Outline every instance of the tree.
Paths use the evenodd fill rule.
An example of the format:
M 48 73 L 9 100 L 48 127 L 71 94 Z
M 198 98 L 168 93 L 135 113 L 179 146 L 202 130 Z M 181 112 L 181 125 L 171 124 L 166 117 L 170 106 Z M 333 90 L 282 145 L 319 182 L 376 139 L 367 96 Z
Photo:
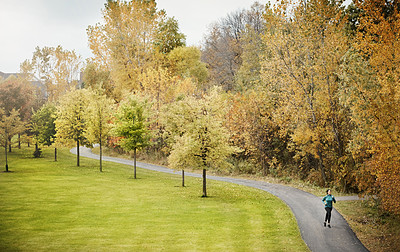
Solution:
M 243 62 L 242 56 L 244 48 L 243 47 L 243 37 L 248 31 L 252 31 L 257 34 L 261 34 L 265 26 L 263 16 L 264 10 L 264 6 L 256 2 L 251 6 L 250 10 L 240 10 L 229 14 L 223 19 L 212 26 L 209 33 L 205 37 L 203 48 L 202 59 L 208 66 L 210 77 L 215 83 L 215 84 L 223 86 L 225 90 L 236 90 L 236 76 Z
M 104 94 L 108 97 L 113 98 L 117 100 L 120 95 L 116 95 L 113 90 L 115 86 L 112 82 L 110 75 L 110 71 L 109 70 L 105 70 L 103 69 L 94 62 L 91 62 L 87 64 L 83 73 L 83 80 L 84 88 L 91 88 L 95 90 L 103 90 Z
M 6 114 L 4 108 L 3 110 L 0 106 L 0 140 L 5 149 L 5 159 L 6 163 L 5 168 L 7 173 L 9 170 L 8 164 L 7 149 L 8 144 L 12 137 L 13 136 L 21 131 L 21 124 L 18 110 L 12 109 L 9 114 Z
M 148 129 L 149 124 L 148 120 L 149 116 L 148 101 L 135 95 L 131 95 L 125 100 L 121 102 L 117 110 L 114 131 L 115 136 L 120 137 L 118 144 L 121 145 L 124 150 L 129 151 L 134 150 L 134 179 L 136 179 L 136 159 L 137 151 L 145 147 L 150 145 L 150 136 L 151 138 L 149 127 Z
M 211 79 L 217 84 L 223 86 L 227 90 L 232 90 L 234 87 L 234 82 L 235 76 L 241 64 L 241 60 L 240 56 L 242 52 L 239 43 L 239 38 L 231 38 L 226 30 L 221 29 L 218 24 L 214 24 L 214 25 L 211 29 L 210 34 L 206 37 L 203 51 L 202 56 L 202 61 L 208 65 Z
M 171 167 L 184 169 L 185 167 L 189 167 L 203 170 L 203 197 L 207 197 L 206 182 L 206 170 L 212 168 L 223 169 L 229 166 L 226 160 L 236 149 L 229 144 L 229 134 L 227 130 L 223 125 L 223 118 L 226 111 L 226 105 L 216 89 L 211 94 L 202 99 L 197 99 L 193 97 L 188 97 L 184 100 L 180 102 L 182 110 L 174 111 L 175 117 L 180 119 L 174 125 L 181 125 L 184 129 L 177 132 L 170 156 L 168 158 Z
M 163 106 L 160 120 L 161 122 L 161 126 L 164 131 L 163 138 L 165 146 L 164 147 L 164 152 L 168 155 L 170 155 L 173 147 L 177 144 L 177 140 L 183 136 L 187 129 L 186 124 L 192 120 L 193 114 L 193 109 L 187 99 L 188 96 L 182 96 L 186 98 L 181 98 L 174 102 L 167 104 Z M 182 185 L 184 188 L 185 184 L 184 166 L 175 166 L 182 169 Z
M 87 110 L 86 112 L 88 101 L 88 91 L 84 89 L 78 90 L 72 90 L 61 97 L 58 105 L 57 106 L 57 110 L 55 123 L 56 129 L 56 138 L 61 141 L 72 140 L 76 142 L 77 150 L 77 166 L 80 166 L 79 157 L 79 150 L 80 144 L 85 144 L 87 141 L 86 133 L 87 129 Z
M 263 47 L 262 34 L 258 33 L 250 26 L 248 26 L 243 35 L 241 39 L 241 43 L 243 48 L 242 59 L 242 63 L 235 77 L 235 80 L 238 91 L 246 90 L 253 88 L 258 85 L 261 81 L 261 58 L 263 54 Z
M 159 112 L 162 105 L 170 102 L 174 100 L 175 90 L 175 86 L 170 84 L 175 83 L 174 77 L 169 74 L 168 70 L 160 67 L 158 68 L 149 68 L 141 74 L 140 73 L 139 79 L 142 84 L 141 92 L 150 97 L 154 100 L 155 108 L 156 111 Z
M 167 55 L 167 65 L 169 70 L 173 76 L 178 76 L 182 78 L 192 78 L 194 83 L 197 83 L 198 88 L 201 89 L 208 78 L 208 71 L 205 63 L 201 61 L 201 52 L 199 48 L 195 47 L 178 47 L 173 50 Z
M 56 47 L 36 47 L 35 51 L 31 60 L 25 60 L 21 65 L 21 70 L 24 75 L 30 75 L 32 80 L 35 75 L 46 88 L 46 92 L 49 100 L 55 102 L 62 95 L 72 88 L 75 88 L 78 84 L 83 63 L 81 56 L 77 54 L 73 49 L 72 51 L 64 50 L 60 45 Z
M 117 90 L 137 91 L 140 87 L 138 77 L 147 67 L 157 65 L 158 53 L 155 43 L 157 39 L 158 25 L 165 15 L 163 11 L 157 11 L 155 0 L 146 1 L 142 0 L 121 1 L 107 1 L 103 13 L 103 24 L 98 24 L 88 27 L 87 31 L 89 42 L 89 46 L 94 55 L 93 61 L 97 63 L 102 69 L 110 71 L 112 79 L 116 85 Z
M 266 176 L 271 169 L 278 170 L 279 167 L 291 163 L 287 158 L 287 140 L 284 136 L 280 136 L 280 130 L 279 126 L 273 119 L 273 106 L 268 99 L 264 88 L 261 88 L 248 91 L 242 94 L 238 93 L 234 95 L 230 98 L 231 102 L 225 124 L 231 134 L 231 141 L 237 146 L 241 148 L 242 152 L 238 153 L 237 157 L 255 162 L 260 165 L 262 174 Z
M 6 115 L 9 115 L 12 109 L 18 110 L 20 114 L 21 122 L 21 132 L 18 132 L 18 148 L 20 148 L 20 138 L 21 134 L 26 131 L 22 128 L 26 126 L 30 120 L 32 113 L 32 109 L 37 109 L 41 103 L 36 91 L 33 85 L 22 75 L 18 75 L 18 77 L 12 76 L 1 82 L 0 83 L 0 107 L 4 107 Z M 9 147 L 11 148 L 11 144 Z
M 173 17 L 165 20 L 161 20 L 158 25 L 158 29 L 156 37 L 155 44 L 159 51 L 163 54 L 168 54 L 174 49 L 180 47 L 185 46 L 185 42 L 186 36 L 182 33 L 179 32 L 179 30 L 178 21 L 174 18 Z
M 347 37 L 344 33 L 345 21 L 340 1 L 313 0 L 311 1 L 302 1 L 297 5 L 279 4 L 273 9 L 268 9 L 266 16 L 267 29 L 264 37 L 265 55 L 262 65 L 262 80 L 266 84 L 276 109 L 275 119 L 290 135 L 294 143 L 293 149 L 297 149 L 295 158 L 303 163 L 311 159 L 313 163 L 317 165 L 321 184 L 325 184 L 334 181 L 342 184 L 344 188 L 353 181 L 353 177 L 350 154 L 346 152 L 345 144 L 348 140 L 350 135 L 350 119 L 348 111 L 340 102 L 338 73 L 340 70 L 341 60 L 349 48 Z
M 99 143 L 100 149 L 100 172 L 102 172 L 102 148 L 107 139 L 110 134 L 111 128 L 111 122 L 113 115 L 113 101 L 104 95 L 100 94 L 100 91 L 92 90 L 89 92 L 88 103 L 88 109 L 86 114 L 88 118 L 87 119 L 87 137 L 90 142 L 95 143 Z
M 6 113 L 10 113 L 11 109 L 19 110 L 20 112 L 21 119 L 25 121 L 29 121 L 32 113 L 32 108 L 35 109 L 34 104 L 35 99 L 34 94 L 34 89 L 32 85 L 21 77 L 12 76 L 7 79 L 1 82 L 0 83 L 0 107 L 4 108 Z
M 57 109 L 55 105 L 51 103 L 46 103 L 38 110 L 33 114 L 31 121 L 31 126 L 34 137 L 35 135 L 36 142 L 35 147 L 35 151 L 38 151 L 38 144 L 42 144 L 44 145 L 51 146 L 55 141 L 55 136 L 56 132 L 55 129 L 55 125 L 56 113 Z M 55 157 L 56 155 L 56 149 L 55 147 Z
M 373 176 L 368 181 L 368 187 L 373 187 L 372 193 L 377 193 L 382 202 L 383 209 L 400 215 L 400 203 L 392 199 L 400 197 L 400 143 L 400 123 L 400 90 L 399 86 L 400 80 L 400 71 L 398 67 L 400 63 L 400 6 L 398 1 L 364 0 L 366 1 L 356 1 L 356 6 L 360 11 L 357 28 L 353 45 L 355 50 L 347 55 L 347 61 L 344 65 L 344 81 L 349 94 L 348 104 L 351 109 L 353 120 L 357 126 L 354 133 L 355 137 L 352 142 L 351 147 L 352 152 L 365 167 L 364 172 Z

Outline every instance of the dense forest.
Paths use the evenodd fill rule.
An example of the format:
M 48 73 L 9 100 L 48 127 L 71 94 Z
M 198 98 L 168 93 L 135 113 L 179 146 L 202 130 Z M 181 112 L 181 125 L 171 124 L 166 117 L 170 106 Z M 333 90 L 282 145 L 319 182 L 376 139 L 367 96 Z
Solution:
M 177 20 L 158 8 L 154 0 L 134 0 L 130 1 L 107 1 L 102 11 L 103 21 L 87 28 L 88 43 L 94 57 L 86 60 L 72 51 L 57 47 L 37 47 L 32 57 L 21 64 L 20 75 L 0 81 L 0 136 L 6 155 L 14 140 L 36 144 L 36 155 L 40 156 L 40 145 L 57 146 L 72 142 L 78 146 L 94 143 L 127 151 L 143 151 L 165 158 L 173 169 L 208 169 L 238 174 L 247 173 L 263 176 L 294 177 L 322 186 L 332 186 L 343 191 L 362 193 L 376 196 L 385 210 L 400 214 L 400 195 L 400 3 L 395 0 L 356 0 L 348 6 L 337 0 L 280 1 L 265 5 L 255 2 L 251 7 L 231 13 L 211 26 L 200 47 L 186 46 L 185 35 L 180 32 Z

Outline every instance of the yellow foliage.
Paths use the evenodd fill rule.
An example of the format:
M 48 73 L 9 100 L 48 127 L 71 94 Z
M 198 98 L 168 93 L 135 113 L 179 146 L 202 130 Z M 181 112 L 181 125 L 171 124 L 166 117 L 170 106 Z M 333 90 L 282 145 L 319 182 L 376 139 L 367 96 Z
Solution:
M 400 206 L 398 202 L 392 199 L 400 197 L 400 191 L 398 185 L 400 161 L 400 127 L 399 123 L 400 119 L 400 76 L 398 66 L 400 62 L 400 23 L 399 8 L 397 2 L 387 1 L 367 0 L 365 1 L 357 1 L 357 6 L 361 12 L 353 45 L 355 49 L 350 51 L 345 55 L 343 68 L 344 72 L 343 78 L 345 85 L 343 101 L 347 103 L 352 115 L 352 121 L 355 125 L 352 138 L 348 147 L 352 154 L 359 168 L 357 180 L 358 187 L 366 192 L 379 196 L 385 209 L 400 214 Z
M 117 89 L 121 90 L 136 91 L 140 89 L 140 85 L 138 78 L 148 67 L 152 67 L 157 64 L 158 51 L 154 43 L 157 38 L 158 23 L 164 18 L 164 11 L 157 11 L 155 1 L 139 1 L 133 0 L 128 2 L 122 1 L 108 1 L 105 5 L 103 13 L 104 24 L 98 24 L 88 27 L 87 32 L 89 40 L 89 45 L 94 55 L 93 60 L 104 68 L 112 71 L 111 76 L 115 83 Z
M 274 100 L 275 108 L 274 119 L 291 135 L 296 148 L 302 149 L 297 153 L 301 155 L 312 154 L 318 161 L 318 168 L 325 183 L 327 183 L 329 174 L 334 175 L 340 165 L 339 159 L 346 155 L 344 143 L 346 139 L 347 128 L 342 126 L 347 124 L 349 118 L 339 101 L 339 85 L 337 74 L 340 68 L 341 59 L 349 47 L 344 31 L 343 13 L 338 4 L 323 0 L 314 0 L 295 4 L 290 1 L 281 1 L 272 8 L 266 10 L 267 31 L 263 39 L 266 48 L 262 65 L 261 77 L 268 90 L 270 98 Z

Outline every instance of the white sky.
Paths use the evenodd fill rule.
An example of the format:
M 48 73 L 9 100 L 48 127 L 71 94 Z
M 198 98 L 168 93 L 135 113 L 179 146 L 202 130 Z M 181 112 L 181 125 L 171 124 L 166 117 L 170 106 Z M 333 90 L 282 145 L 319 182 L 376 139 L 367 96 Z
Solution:
M 19 72 L 19 66 L 25 59 L 31 59 L 36 46 L 40 47 L 61 45 L 64 49 L 74 50 L 84 58 L 90 57 L 91 53 L 87 41 L 86 28 L 101 21 L 101 10 L 107 0 L 0 0 L 0 71 L 8 73 Z M 165 9 L 168 17 L 174 17 L 178 20 L 180 29 L 186 36 L 187 45 L 199 45 L 210 24 L 239 9 L 248 9 L 256 0 L 156 0 L 158 9 Z M 270 0 L 257 0 L 261 4 L 265 4 Z

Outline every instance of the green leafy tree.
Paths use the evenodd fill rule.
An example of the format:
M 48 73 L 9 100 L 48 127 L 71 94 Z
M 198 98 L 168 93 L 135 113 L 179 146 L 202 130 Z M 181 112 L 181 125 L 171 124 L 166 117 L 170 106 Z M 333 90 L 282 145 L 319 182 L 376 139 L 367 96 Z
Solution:
M 6 114 L 4 109 L 0 108 L 0 140 L 5 151 L 5 157 L 6 165 L 5 163 L 6 172 L 10 171 L 9 170 L 8 164 L 7 147 L 7 146 L 9 142 L 13 136 L 21 131 L 21 122 L 18 111 L 14 109 L 12 109 L 8 115 Z
M 151 133 L 149 129 L 149 122 L 148 120 L 149 116 L 148 101 L 135 95 L 132 95 L 120 103 L 116 114 L 116 118 L 114 130 L 114 134 L 120 138 L 118 142 L 123 149 L 127 151 L 134 150 L 134 177 L 136 180 L 136 160 L 137 150 L 139 150 L 150 145 Z
M 50 103 L 46 103 L 38 110 L 34 113 L 31 119 L 31 128 L 34 136 L 36 140 L 35 148 L 35 152 L 39 151 L 38 150 L 38 144 L 42 144 L 44 145 L 51 146 L 55 141 L 55 133 L 56 135 L 55 126 L 56 113 L 57 109 L 54 104 Z M 55 151 L 56 154 L 56 148 Z
M 203 170 L 203 197 L 207 197 L 206 180 L 206 170 L 211 168 L 222 169 L 227 168 L 229 164 L 226 159 L 237 150 L 229 144 L 229 132 L 223 125 L 223 120 L 226 109 L 226 104 L 219 94 L 217 90 L 213 90 L 211 94 L 202 99 L 197 99 L 193 97 L 188 97 L 179 103 L 182 105 L 176 107 L 184 109 L 170 112 L 175 114 L 175 118 L 179 118 L 175 125 L 180 125 L 184 130 L 176 128 L 175 137 L 175 143 L 173 144 L 171 153 L 168 159 L 171 167 L 184 169 L 185 167 L 189 167 Z
M 76 142 L 77 150 L 77 166 L 80 166 L 80 159 L 79 148 L 80 144 L 84 144 L 87 143 L 86 133 L 87 129 L 87 112 L 88 100 L 87 102 L 88 95 L 88 91 L 84 89 L 79 90 L 73 90 L 69 92 L 62 96 L 57 107 L 57 119 L 55 120 L 56 130 L 57 131 L 56 136 L 61 142 L 68 140 L 72 140 Z
M 158 25 L 158 31 L 156 37 L 156 41 L 155 43 L 159 51 L 164 54 L 168 54 L 170 52 L 175 48 L 183 46 L 185 46 L 185 36 L 184 34 L 179 32 L 179 28 L 178 21 L 174 18 L 173 17 L 165 20 L 161 20 Z
M 111 122 L 113 115 L 113 101 L 104 95 L 100 94 L 99 91 L 90 91 L 88 99 L 87 122 L 88 122 L 87 129 L 87 137 L 90 142 L 94 143 L 98 143 L 100 147 L 100 172 L 102 172 L 102 148 L 107 139 L 110 135 L 111 129 Z

